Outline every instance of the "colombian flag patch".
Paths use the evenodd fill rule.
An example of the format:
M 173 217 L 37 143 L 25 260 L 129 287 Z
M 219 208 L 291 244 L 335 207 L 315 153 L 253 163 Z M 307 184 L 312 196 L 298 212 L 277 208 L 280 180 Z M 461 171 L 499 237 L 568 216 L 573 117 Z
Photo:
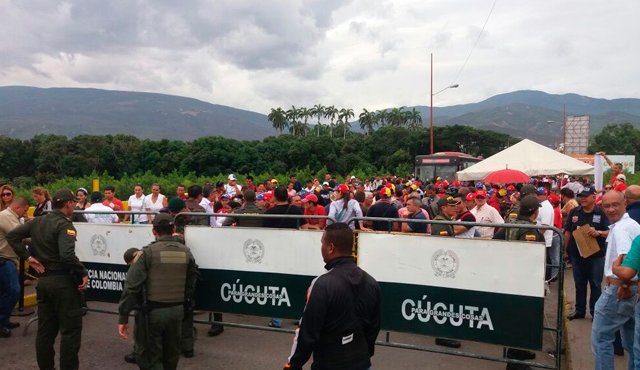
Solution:
M 536 241 L 536 235 L 534 235 L 528 234 L 530 235 L 526 235 L 525 238 L 526 241 Z
M 76 237 L 74 236 L 76 236 L 76 231 L 71 229 L 67 229 L 67 235 L 72 236 Z

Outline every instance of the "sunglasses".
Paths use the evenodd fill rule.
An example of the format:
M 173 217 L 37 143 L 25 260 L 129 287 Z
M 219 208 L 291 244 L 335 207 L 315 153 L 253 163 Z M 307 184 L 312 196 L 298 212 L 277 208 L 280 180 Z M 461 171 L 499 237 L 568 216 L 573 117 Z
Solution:
M 12 196 L 13 194 L 14 193 L 7 192 L 5 193 L 0 194 L 3 196 Z

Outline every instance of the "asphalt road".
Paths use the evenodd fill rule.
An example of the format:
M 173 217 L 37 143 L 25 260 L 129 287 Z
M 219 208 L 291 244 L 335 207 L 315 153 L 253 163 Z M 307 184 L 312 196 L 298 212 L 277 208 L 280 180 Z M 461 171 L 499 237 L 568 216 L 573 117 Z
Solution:
M 187 359 L 182 357 L 179 364 L 179 369 L 282 369 L 290 350 L 293 334 L 256 330 L 234 327 L 227 327 L 224 333 L 217 337 L 208 337 L 206 333 L 208 328 L 207 324 L 197 324 L 197 339 L 195 345 L 195 357 Z M 80 355 L 80 369 L 137 369 L 136 365 L 124 363 L 123 356 L 132 349 L 132 343 L 122 341 L 117 334 L 117 317 L 110 314 L 91 312 L 84 317 L 83 340 Z M 505 369 L 505 363 L 414 350 L 377 346 L 375 355 L 372 361 L 374 369 L 493 369 Z M 25 335 L 24 331 L 27 321 L 36 315 L 11 318 L 22 324 L 20 328 L 14 330 L 12 338 L 0 340 L 1 369 L 37 369 L 35 357 L 35 339 L 37 328 L 37 322 L 30 326 Z M 440 350 L 446 349 L 434 345 L 434 338 L 401 333 L 389 333 L 389 339 L 393 342 L 398 342 Z M 464 341 L 461 350 L 491 356 L 501 356 L 503 347 Z M 251 316 L 225 314 L 224 319 L 229 322 L 267 326 L 268 318 Z M 536 360 L 552 366 L 554 360 L 547 352 L 554 348 L 552 335 L 545 335 L 544 351 L 538 352 Z M 89 306 L 93 308 L 116 311 L 116 304 L 89 302 Z M 290 330 L 294 329 L 293 321 L 285 321 L 283 327 Z M 196 320 L 208 320 L 208 313 L 202 313 L 196 316 Z M 553 314 L 554 303 L 549 300 L 549 314 Z M 381 332 L 379 340 L 385 340 L 387 332 Z

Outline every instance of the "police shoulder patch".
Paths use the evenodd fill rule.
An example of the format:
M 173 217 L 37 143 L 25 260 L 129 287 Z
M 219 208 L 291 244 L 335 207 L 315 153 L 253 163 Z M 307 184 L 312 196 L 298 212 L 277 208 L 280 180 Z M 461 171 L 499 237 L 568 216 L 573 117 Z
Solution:
M 67 229 L 67 231 L 66 229 L 67 235 L 72 236 L 74 236 L 75 237 L 76 235 L 76 231 L 72 229 Z
M 527 234 L 526 236 L 525 234 L 525 240 L 528 241 L 535 241 L 537 240 L 536 235 L 531 234 Z
M 516 218 L 518 217 L 518 213 L 510 213 L 509 216 L 511 218 Z
M 443 236 L 447 236 L 449 235 L 447 231 L 445 230 L 441 230 L 443 231 L 440 231 L 439 235 Z

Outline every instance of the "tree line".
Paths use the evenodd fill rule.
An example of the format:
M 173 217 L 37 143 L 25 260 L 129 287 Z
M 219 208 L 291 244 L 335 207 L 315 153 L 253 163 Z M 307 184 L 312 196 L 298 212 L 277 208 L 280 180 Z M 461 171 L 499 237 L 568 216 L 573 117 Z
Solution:
M 351 124 L 350 119 L 356 117 L 352 108 L 337 108 L 333 106 L 324 106 L 317 104 L 310 108 L 292 106 L 287 110 L 280 107 L 272 108 L 267 118 L 281 135 L 286 130 L 294 136 L 305 136 L 310 135 L 334 137 L 334 133 L 345 138 L 351 131 Z M 368 111 L 365 107 L 358 117 L 358 123 L 367 136 L 378 127 L 390 126 L 403 127 L 413 130 L 417 130 L 422 127 L 422 118 L 420 113 L 415 107 L 410 110 L 405 110 L 405 107 L 398 107 L 387 110 Z M 315 128 L 310 126 L 309 120 L 315 118 L 316 123 Z M 328 119 L 329 123 L 322 123 L 322 119 Z
M 70 138 L 58 135 L 38 135 L 28 140 L 23 140 L 0 136 L 0 183 L 10 182 L 19 187 L 25 187 L 49 183 L 66 177 L 79 178 L 94 173 L 101 174 L 106 173 L 117 179 L 130 175 L 150 173 L 159 177 L 167 174 L 209 176 L 232 173 L 239 175 L 252 175 L 258 179 L 261 175 L 282 175 L 303 170 L 307 173 L 329 172 L 342 175 L 357 173 L 363 176 L 389 173 L 406 175 L 413 172 L 414 156 L 429 153 L 429 133 L 427 128 L 411 129 L 394 125 L 386 125 L 367 134 L 352 133 L 344 137 L 337 137 L 308 135 L 303 137 L 286 134 L 257 141 L 242 141 L 220 137 L 204 137 L 188 142 L 173 140 L 142 140 L 130 135 L 107 135 L 101 136 L 83 135 Z M 508 135 L 456 125 L 435 128 L 435 151 L 460 151 L 475 155 L 489 156 L 518 141 Z

